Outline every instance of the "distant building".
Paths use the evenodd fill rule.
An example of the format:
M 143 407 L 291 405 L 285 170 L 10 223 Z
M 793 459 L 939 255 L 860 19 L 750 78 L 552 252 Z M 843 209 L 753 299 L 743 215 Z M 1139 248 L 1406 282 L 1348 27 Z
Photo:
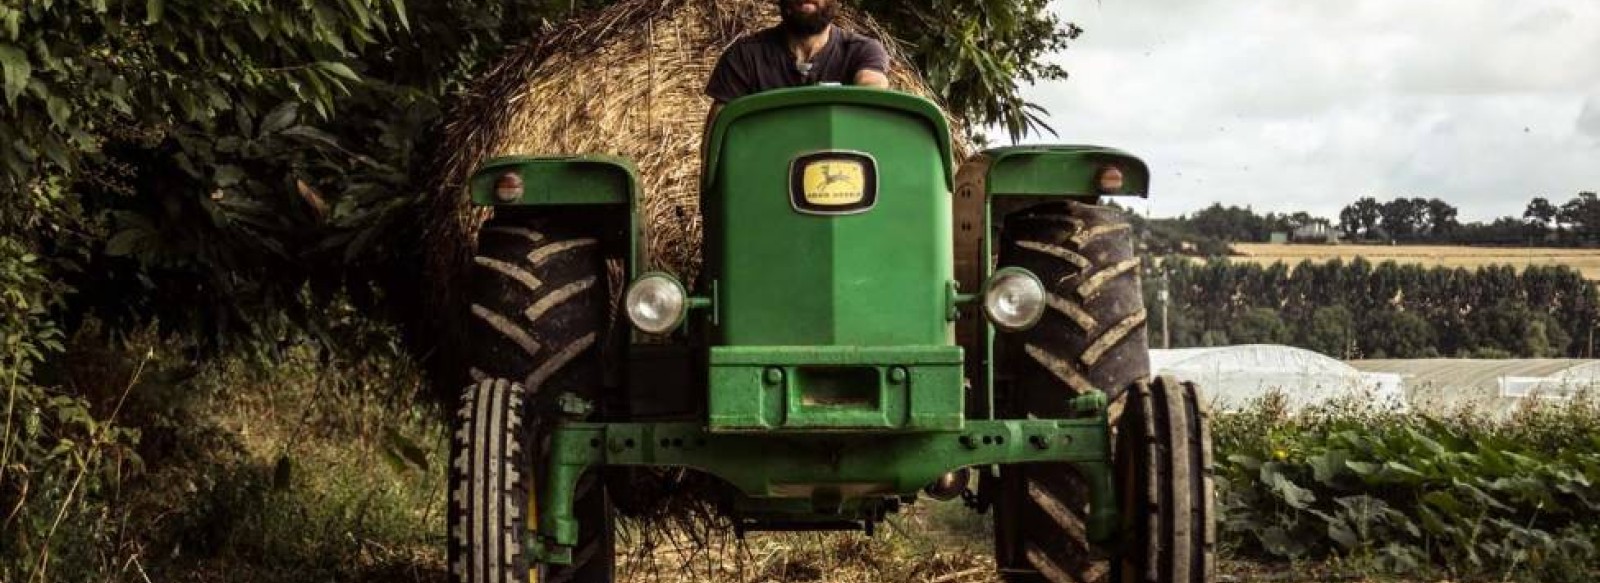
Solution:
M 1291 236 L 1291 241 L 1297 243 L 1328 244 L 1338 244 L 1338 232 L 1326 223 L 1319 222 L 1302 226 L 1294 230 Z
M 1269 243 L 1274 244 L 1285 244 L 1289 242 L 1290 237 L 1290 233 L 1279 231 L 1270 232 L 1269 239 Z

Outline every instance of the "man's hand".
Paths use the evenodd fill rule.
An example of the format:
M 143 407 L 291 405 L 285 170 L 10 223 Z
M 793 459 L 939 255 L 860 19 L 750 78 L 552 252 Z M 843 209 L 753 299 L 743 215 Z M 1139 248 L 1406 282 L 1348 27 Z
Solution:
M 853 85 L 864 87 L 883 89 L 889 89 L 889 81 L 885 73 L 871 69 L 861 69 L 856 73 Z

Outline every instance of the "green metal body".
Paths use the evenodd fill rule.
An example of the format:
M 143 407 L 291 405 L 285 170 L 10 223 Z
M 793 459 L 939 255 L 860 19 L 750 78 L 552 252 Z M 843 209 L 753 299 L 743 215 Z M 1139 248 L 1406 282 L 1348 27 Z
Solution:
M 956 346 L 903 346 L 869 347 L 823 345 L 806 347 L 728 346 L 711 348 L 708 428 L 715 432 L 846 430 L 951 431 L 963 429 L 962 351 Z
M 971 168 L 981 170 L 983 177 L 983 190 L 990 197 L 1012 197 L 1029 196 L 1055 198 L 1092 198 L 1104 195 L 1128 195 L 1147 196 L 1150 179 L 1148 168 L 1142 160 L 1117 149 L 1086 145 L 1032 145 L 989 149 L 967 163 Z M 1097 185 L 1099 170 L 1108 165 L 1116 166 L 1124 175 L 1123 188 L 1113 192 L 1102 192 Z
M 1116 522 L 1104 394 L 1096 392 L 1076 399 L 1073 419 L 994 419 L 991 355 L 992 328 L 984 324 L 981 341 L 957 344 L 954 324 L 980 288 L 958 285 L 954 205 L 957 183 L 947 122 L 933 103 L 907 94 L 854 88 L 823 87 L 774 91 L 730 102 L 711 128 L 705 153 L 701 205 L 705 217 L 704 270 L 692 295 L 690 321 L 672 340 L 691 345 L 707 397 L 703 418 L 681 422 L 579 423 L 583 406 L 553 430 L 550 455 L 538 493 L 537 537 L 530 537 L 530 552 L 543 563 L 566 564 L 578 534 L 571 501 L 578 475 L 594 466 L 670 466 L 694 469 L 720 477 L 740 494 L 735 508 L 741 520 L 832 524 L 842 521 L 872 522 L 942 474 L 964 467 L 1051 462 L 1076 463 L 1091 485 L 1091 536 L 1109 538 Z M 471 194 L 476 204 L 500 206 L 609 205 L 632 216 L 630 275 L 639 275 L 638 182 L 630 163 L 612 158 L 515 158 L 495 159 L 472 179 Z M 989 234 L 995 199 L 1085 196 L 1106 162 L 1123 168 L 1129 193 L 1149 184 L 1143 163 L 1113 150 L 1083 147 L 995 149 L 982 155 L 982 231 Z M 526 189 L 520 200 L 496 201 L 495 179 L 509 171 L 519 172 Z M 971 392 L 982 392 L 989 405 L 987 418 L 971 416 L 965 405 Z M 653 378 L 631 378 L 630 394 L 647 394 Z M 980 271 L 987 278 L 991 245 L 984 235 Z M 982 359 L 981 378 L 970 378 L 969 359 Z
M 697 469 L 723 478 L 746 497 L 737 503 L 740 518 L 772 518 L 792 521 L 869 520 L 881 515 L 883 504 L 911 495 L 943 474 L 963 467 L 1018 463 L 1075 462 L 1091 487 L 1090 538 L 1105 541 L 1112 535 L 1116 518 L 1103 395 L 1095 393 L 1084 407 L 1096 409 L 1099 414 L 1068 420 L 972 421 L 960 432 L 868 434 L 839 434 L 820 432 L 751 436 L 710 432 L 697 423 L 566 423 L 554 432 L 546 479 L 540 492 L 537 536 L 530 539 L 530 552 L 542 562 L 569 565 L 579 528 L 570 508 L 577 481 L 587 468 L 599 466 L 664 466 Z
M 936 346 L 953 344 L 952 328 L 945 315 L 946 283 L 953 280 L 950 231 L 950 187 L 952 176 L 948 129 L 932 103 L 906 94 L 846 88 L 800 88 L 767 93 L 736 101 L 721 112 L 711 130 L 702 203 L 705 220 L 706 277 L 718 283 L 721 323 L 710 336 L 713 346 Z M 878 199 L 871 209 L 841 216 L 798 213 L 787 191 L 795 158 L 816 152 L 860 152 L 876 162 Z
M 626 220 L 629 255 L 627 259 L 627 272 L 630 276 L 638 276 L 644 268 L 645 238 L 637 209 L 641 196 L 637 168 L 630 160 L 612 156 L 592 155 L 588 156 L 508 156 L 493 158 L 485 162 L 469 180 L 468 193 L 475 206 L 502 208 L 537 207 L 609 207 L 599 212 L 611 212 Z M 498 200 L 495 195 L 495 183 L 502 175 L 513 171 L 523 179 L 524 191 L 520 198 L 509 201 Z

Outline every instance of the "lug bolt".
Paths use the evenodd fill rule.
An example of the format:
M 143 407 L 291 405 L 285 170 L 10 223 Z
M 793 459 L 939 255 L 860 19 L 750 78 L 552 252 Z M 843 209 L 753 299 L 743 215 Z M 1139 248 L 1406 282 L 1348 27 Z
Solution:
M 775 367 L 770 367 L 765 370 L 764 377 L 764 382 L 769 385 L 780 385 L 783 381 L 784 375 L 782 369 Z
M 889 372 L 889 379 L 891 383 L 900 384 L 905 383 L 909 375 L 904 367 L 892 367 Z

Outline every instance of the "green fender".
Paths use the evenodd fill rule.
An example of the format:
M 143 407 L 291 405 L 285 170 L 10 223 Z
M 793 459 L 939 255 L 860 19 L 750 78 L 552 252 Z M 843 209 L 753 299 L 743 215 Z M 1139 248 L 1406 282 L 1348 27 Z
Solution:
M 1150 181 L 1149 168 L 1142 160 L 1124 151 L 1107 147 L 1083 145 L 1032 145 L 991 149 L 983 152 L 964 164 L 961 172 L 964 176 L 981 181 L 980 190 L 989 197 L 1096 197 L 1106 195 L 1123 195 L 1148 196 Z M 1112 192 L 1102 192 L 1097 184 L 1100 171 L 1107 166 L 1118 168 L 1124 176 L 1123 188 Z
M 644 238 L 636 211 L 642 194 L 637 169 L 632 161 L 614 156 L 590 155 L 553 157 L 509 156 L 492 158 L 483 164 L 469 181 L 469 196 L 474 206 L 502 209 L 524 209 L 535 210 L 540 207 L 606 206 L 614 208 L 602 212 L 627 213 L 630 278 L 643 270 Z M 520 197 L 502 201 L 496 194 L 496 182 L 503 176 L 514 171 L 522 179 L 523 189 Z

